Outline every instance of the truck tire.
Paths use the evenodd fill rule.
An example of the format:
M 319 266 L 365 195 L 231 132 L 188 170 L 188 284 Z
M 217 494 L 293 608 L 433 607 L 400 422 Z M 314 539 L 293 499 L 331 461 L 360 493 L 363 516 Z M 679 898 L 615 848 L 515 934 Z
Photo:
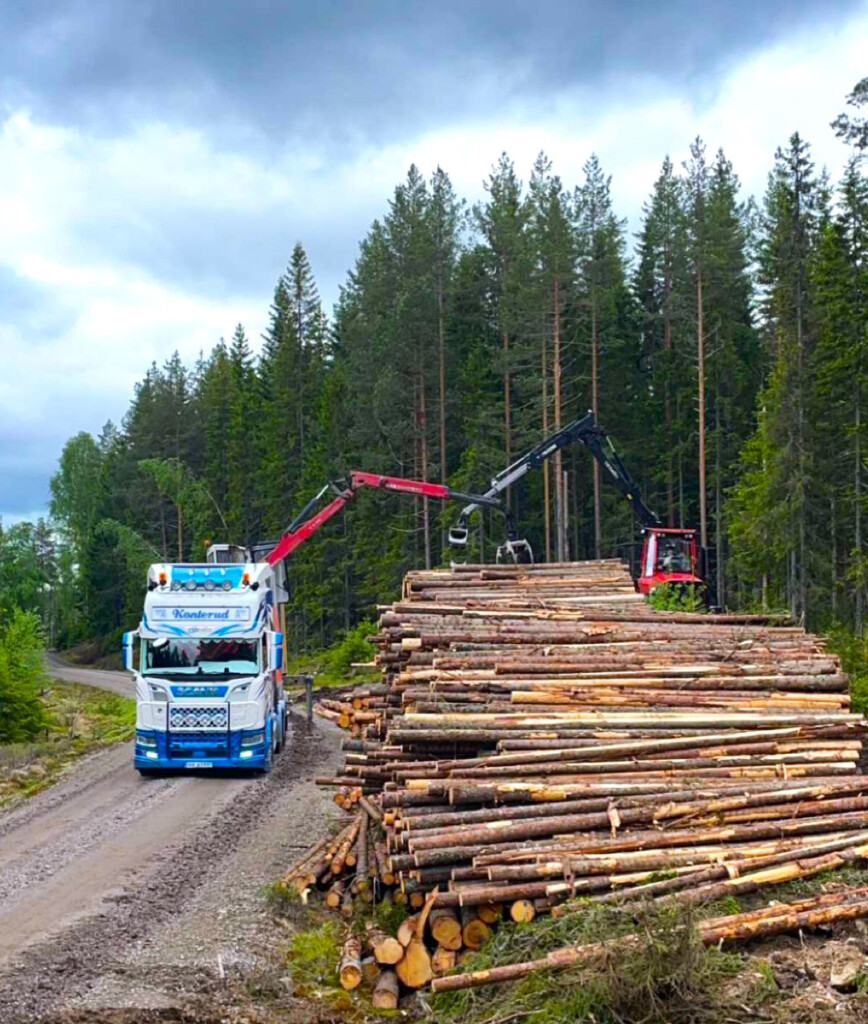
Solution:
M 279 703 L 276 707 L 273 730 L 274 728 L 273 752 L 276 757 L 282 750 L 283 742 L 282 715 Z
M 277 733 L 277 740 L 275 749 L 275 753 L 281 753 L 285 749 L 286 743 L 288 722 L 287 721 L 287 714 L 285 704 L 281 703 L 278 708 L 278 713 L 276 725 Z
M 267 774 L 271 772 L 273 765 L 275 749 L 274 726 L 275 722 L 272 720 L 271 728 L 267 730 L 269 735 L 269 741 L 266 746 L 266 755 L 264 764 L 257 770 L 261 774 Z

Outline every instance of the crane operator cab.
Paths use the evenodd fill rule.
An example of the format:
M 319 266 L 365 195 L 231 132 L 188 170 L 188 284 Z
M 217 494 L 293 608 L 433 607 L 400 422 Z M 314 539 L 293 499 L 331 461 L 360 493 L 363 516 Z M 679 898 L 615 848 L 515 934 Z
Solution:
M 647 595 L 661 585 L 682 585 L 686 587 L 703 587 L 703 580 L 699 572 L 699 566 L 696 533 L 691 529 L 675 529 L 659 527 L 649 527 L 645 529 L 640 570 L 637 585 L 640 592 Z

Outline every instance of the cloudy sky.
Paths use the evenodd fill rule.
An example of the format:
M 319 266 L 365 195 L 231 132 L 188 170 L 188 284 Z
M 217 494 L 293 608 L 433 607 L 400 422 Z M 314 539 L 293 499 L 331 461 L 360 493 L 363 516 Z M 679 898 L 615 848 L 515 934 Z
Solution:
M 123 416 L 135 380 L 177 348 L 190 361 L 241 322 L 258 338 L 274 283 L 297 239 L 307 247 L 325 301 L 330 304 L 355 257 L 357 243 L 412 161 L 428 173 L 441 163 L 461 193 L 475 199 L 492 163 L 505 148 L 525 175 L 538 150 L 545 149 L 565 183 L 574 184 L 593 150 L 613 177 L 614 201 L 633 226 L 666 152 L 679 163 L 696 133 L 727 151 L 749 192 L 761 194 L 775 148 L 797 129 L 812 143 L 815 161 L 837 173 L 846 153 L 827 125 L 856 81 L 868 74 L 868 0 L 430 0 L 6 0 L 0 4 L 0 514 L 7 523 L 45 513 L 50 475 L 66 437 Z

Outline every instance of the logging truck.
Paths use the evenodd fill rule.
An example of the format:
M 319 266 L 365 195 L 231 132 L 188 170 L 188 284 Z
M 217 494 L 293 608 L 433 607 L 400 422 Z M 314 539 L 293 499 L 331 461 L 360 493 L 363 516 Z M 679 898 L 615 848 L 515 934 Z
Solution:
M 278 610 L 286 597 L 282 566 L 255 561 L 248 550 L 228 545 L 211 545 L 205 564 L 155 564 L 149 568 L 143 616 L 138 629 L 123 635 L 124 666 L 133 673 L 137 708 L 134 765 L 144 775 L 161 769 L 242 768 L 267 772 L 286 742 L 288 718 L 283 683 L 283 637 Z
M 246 548 L 228 544 L 210 545 L 205 563 L 185 564 L 157 563 L 149 568 L 143 615 L 138 628 L 123 635 L 123 664 L 133 675 L 137 708 L 134 765 L 143 775 L 167 769 L 255 769 L 266 773 L 287 740 L 288 712 L 282 679 L 285 648 L 282 608 L 287 600 L 285 559 L 353 499 L 361 488 L 371 488 L 424 498 L 471 501 L 503 511 L 499 499 L 456 491 L 443 485 L 352 470 L 346 480 L 327 484 L 298 514 L 277 542 L 265 541 Z M 331 500 L 316 512 L 323 497 L 330 492 Z

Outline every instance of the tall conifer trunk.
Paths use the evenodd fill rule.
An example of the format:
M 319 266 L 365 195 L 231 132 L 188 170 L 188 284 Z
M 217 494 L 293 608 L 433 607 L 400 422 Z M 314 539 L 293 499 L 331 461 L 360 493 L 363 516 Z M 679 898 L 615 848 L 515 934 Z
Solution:
M 553 321 L 553 365 L 554 387 L 554 429 L 559 430 L 561 426 L 561 368 L 560 345 L 560 317 L 559 278 L 555 276 L 552 283 Z M 562 451 L 558 450 L 555 454 L 556 516 L 557 552 L 558 561 L 565 561 L 566 543 L 565 498 L 563 480 L 563 466 Z
M 545 561 L 550 563 L 552 554 L 551 539 L 550 490 L 550 474 L 548 460 L 542 463 L 543 479 L 544 542 L 545 552 Z M 542 432 L 544 438 L 549 432 L 549 411 L 547 350 L 548 346 L 547 329 L 542 331 L 541 354 L 542 406 Z
M 720 607 L 724 607 L 725 601 L 725 587 L 726 583 L 724 572 L 723 542 L 724 532 L 723 528 L 722 445 L 722 426 L 720 408 L 720 387 L 717 360 L 715 363 L 715 518 L 716 579 L 717 583 L 716 601 Z
M 699 418 L 699 491 L 701 544 L 704 549 L 708 547 L 707 503 L 706 484 L 706 449 L 705 370 L 705 349 L 703 295 L 703 271 L 701 261 L 698 268 L 697 287 L 698 323 L 697 339 L 698 345 L 698 396 Z
M 445 301 L 442 265 L 438 268 L 438 365 L 439 387 L 439 454 L 441 483 L 445 486 L 447 477 L 446 418 L 446 364 L 445 341 Z M 447 538 L 445 520 L 441 529 L 441 551 L 445 551 L 447 547 Z
M 671 369 L 672 332 L 671 309 L 671 272 L 667 256 L 664 271 L 664 301 L 663 306 L 664 350 L 666 354 L 666 374 L 664 382 L 664 410 L 667 468 L 666 485 L 667 525 L 673 527 L 675 522 L 674 473 L 674 463 L 672 430 L 671 383 L 670 379 Z
M 856 558 L 861 562 L 862 533 L 861 498 L 862 459 L 861 452 L 861 390 L 857 374 L 854 399 L 854 450 L 854 546 Z M 863 630 L 863 590 L 861 582 L 861 564 L 855 594 L 855 610 L 854 627 L 857 637 L 861 637 Z
M 598 339 L 598 324 L 596 302 L 596 296 L 592 290 L 591 303 L 591 388 L 592 410 L 597 421 L 599 420 L 598 383 L 599 362 Z M 593 465 L 594 548 L 596 559 L 600 559 L 602 550 L 601 499 L 601 477 L 600 466 L 595 458 Z
M 834 492 L 830 498 L 830 529 L 831 551 L 830 565 L 831 591 L 831 608 L 833 621 L 837 621 L 837 565 L 838 561 L 837 538 L 837 512 Z
M 427 481 L 428 469 L 426 407 L 426 394 L 424 372 L 420 372 L 419 403 L 419 426 L 421 469 L 421 478 Z M 431 548 L 430 513 L 430 502 L 427 494 L 422 500 L 424 547 L 425 566 L 427 570 L 432 567 Z

